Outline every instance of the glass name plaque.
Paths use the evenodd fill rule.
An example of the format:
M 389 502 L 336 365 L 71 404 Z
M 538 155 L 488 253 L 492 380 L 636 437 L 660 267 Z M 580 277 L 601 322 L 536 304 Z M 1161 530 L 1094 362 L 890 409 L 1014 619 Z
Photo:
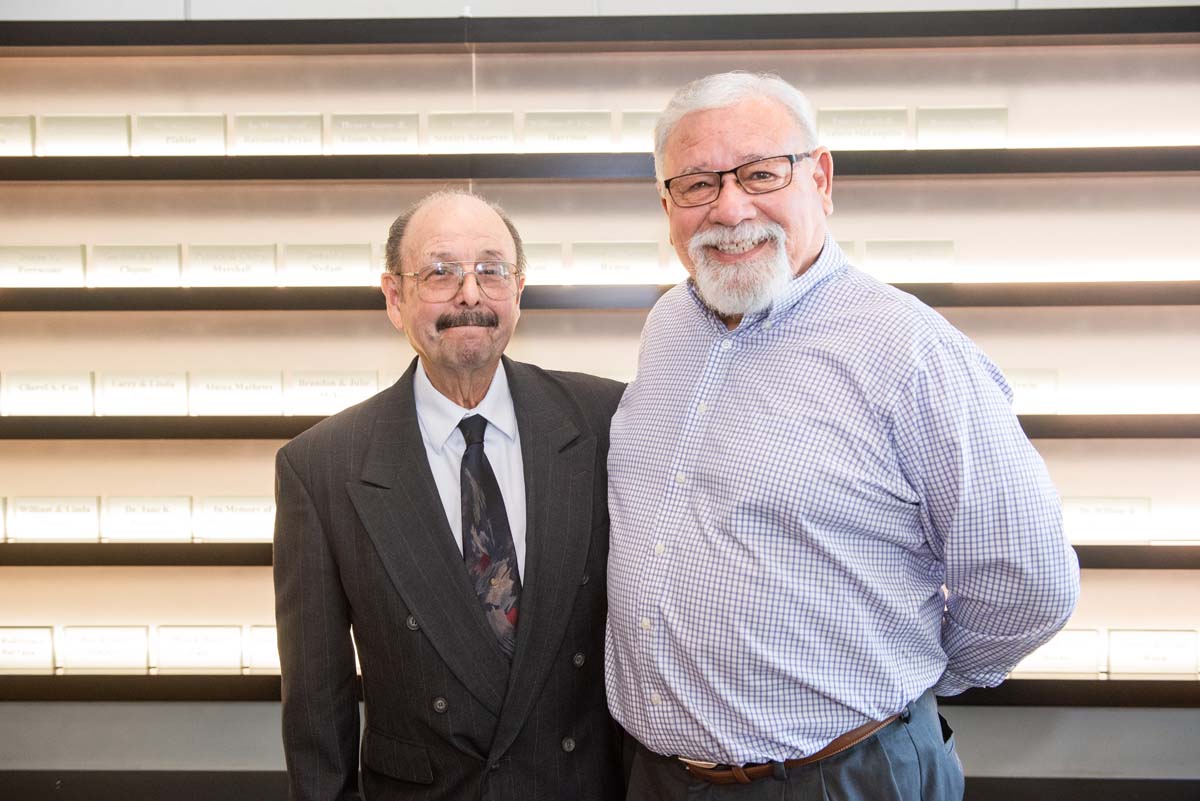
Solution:
M 1063 497 L 1062 505 L 1064 529 L 1070 542 L 1074 544 L 1087 543 L 1107 544 L 1124 543 L 1144 543 L 1152 540 L 1151 521 L 1151 498 L 1090 497 Z
M 280 672 L 279 656 L 277 644 L 277 630 L 275 626 L 251 626 L 246 636 L 244 651 L 244 659 L 245 667 L 252 673 L 276 673 Z
M 271 541 L 273 533 L 275 513 L 274 498 L 269 497 L 206 497 L 198 499 L 194 508 L 193 527 L 194 538 L 198 541 Z
M 574 243 L 572 247 L 572 267 L 570 271 L 570 284 L 656 284 L 661 271 L 658 242 L 605 242 L 601 243 Z
M 187 496 L 165 497 L 105 497 L 102 504 L 101 533 L 103 541 L 126 542 L 174 541 L 179 542 L 191 541 L 192 534 L 191 498 Z
M 515 149 L 514 114 L 510 112 L 480 112 L 476 113 L 449 112 L 445 113 L 429 113 L 428 118 L 428 141 L 430 153 L 482 153 L 511 152 Z
M 127 415 L 166 416 L 188 414 L 188 385 L 186 373 L 155 372 L 151 373 L 122 373 L 98 373 L 96 380 L 96 414 L 115 416 Z
M 64 628 L 61 652 L 62 664 L 66 673 L 147 673 L 149 668 L 148 651 L 148 629 L 144 626 L 68 626 Z
M 330 122 L 330 141 L 332 153 L 337 155 L 348 154 L 402 154 L 419 152 L 419 114 L 393 114 L 332 114 Z
M 180 250 L 178 245 L 153 245 L 137 246 L 95 245 L 92 250 L 92 258 L 87 273 L 89 285 L 99 287 L 149 287 L 180 286 Z
M 546 111 L 525 113 L 524 122 L 524 145 L 527 152 L 569 152 L 610 151 L 613 147 L 613 136 L 612 113 L 605 111 Z
M 134 123 L 133 154 L 140 156 L 196 155 L 226 155 L 226 122 L 224 114 L 146 114 L 135 117 Z
M 370 244 L 295 245 L 284 245 L 283 264 L 278 281 L 285 286 L 349 286 L 378 285 L 380 269 L 372 265 Z
M 865 244 L 865 268 L 870 274 L 882 281 L 892 283 L 948 282 L 954 280 L 954 242 L 938 240 L 868 240 Z
M 624 111 L 621 116 L 619 147 L 620 151 L 633 152 L 652 152 L 654 147 L 654 130 L 660 116 L 661 111 Z
M 68 372 L 54 373 L 42 372 L 6 371 L 0 375 L 0 412 L 7 416 L 91 416 L 94 412 L 92 373 L 88 372 Z
M 959 107 L 955 108 L 917 108 L 916 113 L 917 147 L 933 149 L 976 148 L 1003 148 L 1007 145 L 1008 123 L 1008 109 L 1003 107 Z
M 240 626 L 159 626 L 156 630 L 156 663 L 159 674 L 172 673 L 203 673 L 207 674 L 242 673 L 242 630 Z
M 55 670 L 53 640 L 53 630 L 49 627 L 2 627 L 0 631 L 0 673 L 13 674 L 53 674 Z
M 819 139 L 833 150 L 864 150 L 901 149 L 909 147 L 909 133 L 908 110 L 904 108 L 828 108 L 818 110 Z
M 234 155 L 320 155 L 322 151 L 322 114 L 239 114 L 234 116 L 232 141 L 230 151 Z
M 1019 414 L 1057 414 L 1059 409 L 1058 397 L 1059 383 L 1058 370 L 1034 368 L 1032 369 L 1004 369 L 1004 374 L 1013 392 L 1013 412 Z
M 1106 668 L 1106 654 L 1103 639 L 1099 630 L 1064 630 L 1024 659 L 1013 671 L 1014 675 L 1032 676 L 1053 674 L 1057 678 L 1073 677 L 1082 678 L 1097 678 Z
M 0 246 L 0 287 L 82 287 L 84 283 L 84 249 L 82 245 L 52 246 L 7 246 Z
M 1121 675 L 1154 676 L 1174 676 L 1195 678 L 1198 670 L 1197 655 L 1197 632 L 1193 630 L 1165 630 L 1159 631 L 1137 630 L 1109 630 L 1109 673 L 1111 678 Z
M 276 270 L 276 247 L 272 245 L 189 245 L 187 249 L 187 256 L 183 272 L 183 285 L 195 287 L 240 286 L 275 286 L 278 281 Z
M 41 117 L 37 138 L 37 154 L 43 156 L 130 156 L 129 117 L 122 115 L 58 115 Z
M 189 413 L 193 416 L 216 415 L 278 415 L 282 413 L 282 381 L 280 372 L 242 373 L 192 373 L 189 377 Z
M 11 542 L 74 542 L 99 541 L 99 503 L 97 497 L 80 496 L 76 497 L 14 497 L 7 500 L 7 539 Z
M 559 243 L 523 243 L 527 262 L 526 275 L 526 285 L 557 285 L 570 282 L 565 269 L 563 254 L 563 245 Z
M 30 156 L 34 155 L 33 142 L 33 118 L 29 116 L 7 116 L 0 116 L 0 156 Z
M 375 371 L 338 371 L 332 372 L 294 371 L 288 373 L 285 388 L 285 415 L 319 415 L 336 413 L 375 394 L 377 390 L 377 376 Z

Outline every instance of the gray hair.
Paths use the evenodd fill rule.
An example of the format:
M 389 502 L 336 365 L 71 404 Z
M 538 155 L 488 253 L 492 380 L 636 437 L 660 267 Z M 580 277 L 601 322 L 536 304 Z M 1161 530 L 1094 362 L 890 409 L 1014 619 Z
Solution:
M 660 193 L 666 193 L 662 188 L 664 151 L 666 143 L 678 122 L 688 114 L 699 111 L 726 108 L 747 99 L 761 97 L 777 101 L 791 113 L 800 129 L 804 140 L 803 149 L 810 150 L 817 145 L 817 135 L 812 107 L 803 93 L 777 75 L 770 73 L 754 73 L 740 70 L 710 75 L 690 82 L 677 91 L 661 114 L 654 131 L 654 157 L 656 177 Z
M 385 262 L 386 270 L 391 273 L 404 272 L 401 259 L 401 246 L 404 235 L 413 217 L 428 204 L 455 197 L 469 197 L 480 201 L 496 212 L 507 228 L 514 242 L 516 258 L 516 266 L 519 273 L 525 273 L 527 261 L 521 236 L 511 219 L 501 206 L 468 190 L 453 188 L 447 188 L 426 195 L 403 210 L 390 227 L 385 248 Z

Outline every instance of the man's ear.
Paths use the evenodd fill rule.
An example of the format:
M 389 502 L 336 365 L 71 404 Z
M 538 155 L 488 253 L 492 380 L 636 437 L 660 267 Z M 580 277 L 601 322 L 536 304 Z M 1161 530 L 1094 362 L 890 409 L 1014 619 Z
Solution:
M 400 313 L 400 307 L 403 302 L 403 277 L 390 272 L 384 272 L 380 279 L 380 288 L 385 297 L 387 317 L 398 331 L 404 331 L 403 319 Z
M 832 190 L 834 171 L 833 161 L 831 153 L 826 147 L 818 147 L 813 152 L 811 157 L 814 164 L 812 179 L 821 198 L 824 211 L 827 216 L 832 214 L 834 209 Z

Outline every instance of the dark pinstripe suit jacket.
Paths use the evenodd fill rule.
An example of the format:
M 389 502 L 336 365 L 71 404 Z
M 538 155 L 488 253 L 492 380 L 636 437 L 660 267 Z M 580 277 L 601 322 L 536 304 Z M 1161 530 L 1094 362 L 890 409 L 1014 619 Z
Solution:
M 419 432 L 412 389 L 413 367 L 391 388 L 313 427 L 283 448 L 277 456 L 274 576 L 283 691 L 283 733 L 292 799 L 299 801 L 358 799 L 360 730 L 351 629 L 360 659 L 366 719 L 361 741 L 362 791 L 366 799 L 443 799 L 457 801 L 606 801 L 623 797 L 617 738 L 605 704 L 603 672 L 607 553 L 606 462 L 609 422 L 623 390 L 619 383 L 582 374 L 550 372 L 505 359 L 520 433 L 527 497 L 527 550 L 516 647 L 510 671 L 478 604 L 439 499 Z

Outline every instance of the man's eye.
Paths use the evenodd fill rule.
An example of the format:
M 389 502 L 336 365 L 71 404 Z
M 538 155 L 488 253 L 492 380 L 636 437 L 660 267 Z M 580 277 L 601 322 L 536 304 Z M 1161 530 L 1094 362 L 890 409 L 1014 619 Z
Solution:
M 713 184 L 710 178 L 705 177 L 690 180 L 683 183 L 682 189 L 686 192 L 703 191 L 709 189 Z
M 506 266 L 500 262 L 481 262 L 476 264 L 475 271 L 477 275 L 486 276 L 499 276 L 504 274 L 506 270 Z
M 433 264 L 426 273 L 427 277 L 442 277 L 454 274 L 454 269 L 450 265 L 442 264 Z

